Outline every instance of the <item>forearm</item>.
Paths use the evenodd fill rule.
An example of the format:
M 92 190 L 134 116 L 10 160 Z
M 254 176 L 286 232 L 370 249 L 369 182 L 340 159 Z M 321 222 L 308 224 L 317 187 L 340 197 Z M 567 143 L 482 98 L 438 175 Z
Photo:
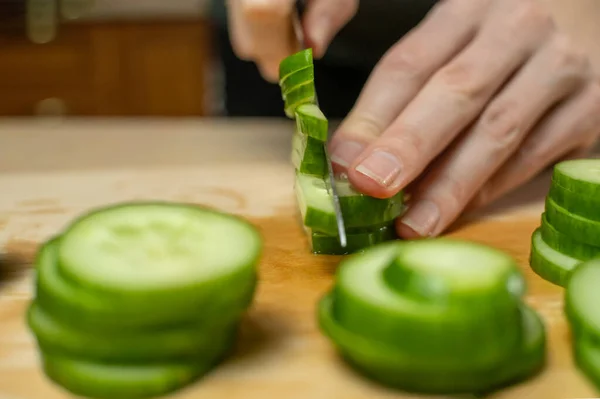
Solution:
M 559 27 L 572 37 L 578 45 L 588 52 L 590 58 L 596 72 L 600 75 L 600 39 L 600 5 L 600 1 L 596 0 L 538 0 L 547 5 L 552 13 Z

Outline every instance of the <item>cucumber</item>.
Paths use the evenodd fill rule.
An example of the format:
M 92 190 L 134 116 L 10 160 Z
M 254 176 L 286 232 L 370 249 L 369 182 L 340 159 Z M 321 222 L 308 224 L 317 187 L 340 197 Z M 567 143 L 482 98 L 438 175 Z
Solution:
M 334 296 L 333 313 L 340 326 L 368 339 L 393 347 L 411 357 L 416 367 L 420 364 L 450 367 L 460 367 L 468 364 L 474 367 L 486 367 L 497 363 L 520 342 L 522 332 L 519 327 L 521 299 L 525 291 L 525 281 L 515 261 L 500 251 L 478 244 L 446 239 L 397 241 L 377 245 L 343 260 L 339 266 L 333 291 Z
M 563 161 L 555 165 L 553 169 L 552 179 L 553 185 L 557 185 L 563 188 L 579 195 L 591 198 L 600 198 L 600 159 L 577 159 L 571 160 Z
M 223 348 L 214 345 L 212 350 L 214 354 L 210 361 L 202 361 L 197 364 L 189 363 L 167 363 L 133 364 L 129 365 L 97 363 L 86 360 L 67 357 L 63 355 L 42 351 L 42 361 L 44 372 L 49 379 L 74 395 L 99 399 L 127 399 L 150 398 L 170 394 L 191 384 L 210 370 L 214 365 L 220 361 Z
M 38 303 L 32 302 L 27 311 L 27 323 L 40 345 L 53 352 L 75 357 L 92 359 L 99 361 L 132 362 L 160 360 L 178 360 L 185 359 L 190 360 L 204 358 L 207 354 L 211 355 L 213 346 L 224 346 L 226 342 L 230 342 L 237 329 L 237 318 L 222 319 L 210 324 L 198 326 L 194 328 L 189 326 L 132 332 L 124 330 L 110 333 L 103 331 L 84 331 L 55 318 Z
M 582 261 L 564 254 L 554 249 L 547 244 L 543 238 L 542 231 L 539 227 L 532 233 L 530 259 L 530 266 L 534 272 L 544 279 L 554 284 L 564 287 L 570 274 Z
M 56 318 L 82 329 L 94 331 L 99 329 L 104 330 L 143 329 L 157 326 L 162 327 L 182 323 L 196 325 L 241 314 L 251 303 L 256 289 L 257 278 L 241 279 L 239 290 L 230 290 L 212 291 L 214 294 L 210 301 L 193 308 L 175 309 L 166 304 L 159 304 L 151 311 L 140 311 L 135 307 L 125 307 L 119 302 L 111 301 L 67 280 L 61 275 L 57 262 L 57 253 L 60 242 L 60 235 L 42 245 L 35 261 L 37 274 L 36 281 L 36 301 L 51 312 Z
M 314 67 L 310 65 L 296 71 L 288 75 L 284 80 L 280 81 L 280 85 L 283 98 L 285 98 L 286 94 L 298 87 L 305 84 L 314 82 L 315 75 L 314 72 Z
M 596 389 L 600 390 L 600 346 L 587 340 L 577 340 L 573 345 L 573 355 L 575 364 L 580 371 Z
M 556 184 L 552 184 L 549 191 L 549 195 L 555 203 L 569 212 L 594 221 L 600 221 L 600 197 L 591 197 L 575 192 L 571 191 Z
M 317 99 L 315 86 L 313 82 L 309 82 L 297 87 L 284 95 L 284 110 L 286 115 L 290 118 L 295 118 L 296 110 L 299 106 L 306 104 L 316 104 Z
M 600 255 L 600 247 L 592 246 L 572 240 L 570 237 L 557 231 L 547 220 L 545 213 L 543 213 L 541 226 L 540 228 L 543 241 L 552 249 L 577 260 L 587 260 L 596 257 Z
M 303 104 L 296 109 L 296 117 L 297 131 L 314 139 L 325 143 L 328 139 L 328 120 L 318 106 L 314 104 Z
M 569 236 L 572 240 L 593 246 L 600 246 L 600 222 L 588 219 L 569 212 L 565 209 L 557 204 L 551 197 L 546 197 L 546 207 L 545 211 L 547 220 L 556 230 L 565 235 Z
M 288 77 L 295 72 L 303 69 L 307 67 L 313 67 L 313 53 L 311 47 L 300 51 L 292 55 L 287 57 L 282 60 L 279 66 L 279 81 L 282 85 Z
M 546 361 L 546 338 L 545 327 L 541 319 L 532 309 L 525 305 L 521 305 L 520 317 L 517 327 L 523 330 L 522 338 L 516 346 L 507 349 L 505 356 L 495 363 L 482 367 L 474 367 L 468 364 L 460 364 L 441 366 L 425 357 L 414 357 L 390 345 L 367 338 L 347 329 L 336 320 L 333 294 L 327 294 L 318 304 L 318 320 L 320 328 L 334 344 L 338 350 L 358 372 L 384 384 L 409 391 L 432 394 L 473 393 L 486 393 L 523 380 L 534 375 L 543 369 Z
M 403 191 L 388 199 L 375 198 L 360 193 L 354 189 L 348 181 L 341 179 L 336 179 L 336 185 L 338 192 L 341 210 L 344 216 L 344 222 L 347 229 L 363 229 L 391 223 L 405 211 Z M 337 234 L 337 227 L 333 205 L 327 181 L 321 178 L 296 172 L 295 188 L 298 205 L 300 209 L 303 225 L 314 231 L 333 236 Z
M 577 266 L 571 274 L 566 284 L 564 304 L 565 313 L 571 329 L 579 334 L 584 334 L 590 336 L 600 337 L 600 310 L 597 309 L 597 305 L 600 300 L 600 292 L 598 289 L 600 282 L 600 259 L 593 259 L 582 263 Z
M 292 154 L 291 158 L 292 164 L 297 171 L 303 174 L 311 175 L 323 178 L 328 174 L 328 167 L 326 157 L 325 148 L 323 142 L 322 142 L 298 132 L 293 135 Z
M 307 233 L 310 238 L 311 249 L 314 254 L 341 255 L 350 254 L 378 244 L 384 242 L 396 239 L 397 237 L 394 224 L 389 224 L 375 229 L 371 231 L 351 233 L 347 231 L 347 244 L 345 248 L 340 246 L 339 237 L 311 231 L 307 228 Z
M 100 301 L 109 303 L 123 311 L 131 313 L 155 313 L 161 317 L 167 317 L 170 311 L 174 319 L 200 313 L 203 307 L 211 307 L 214 300 L 224 293 L 237 290 L 256 279 L 256 268 L 262 247 L 261 238 L 255 227 L 239 218 L 216 211 L 194 206 L 153 202 L 114 205 L 96 210 L 81 217 L 70 225 L 63 234 L 57 249 L 57 265 L 60 275 L 72 284 L 80 286 L 90 294 L 98 296 Z M 231 243 L 235 243 L 235 251 L 231 251 Z

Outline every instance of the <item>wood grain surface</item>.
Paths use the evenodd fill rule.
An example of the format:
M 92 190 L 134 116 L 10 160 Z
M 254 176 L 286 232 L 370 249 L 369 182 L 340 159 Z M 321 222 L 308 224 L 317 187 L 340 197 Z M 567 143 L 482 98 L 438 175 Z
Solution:
M 64 123 L 15 121 L 2 123 L 0 134 L 0 242 L 9 262 L 5 263 L 0 288 L 0 399 L 47 399 L 70 398 L 69 394 L 47 380 L 41 372 L 33 339 L 24 325 L 24 312 L 32 294 L 31 259 L 39 243 L 54 234 L 77 215 L 95 206 L 135 199 L 163 199 L 208 205 L 246 217 L 260 229 L 264 238 L 265 251 L 260 266 L 261 279 L 255 302 L 244 319 L 235 354 L 211 374 L 171 397 L 181 399 L 203 398 L 214 399 L 372 399 L 417 397 L 385 389 L 359 376 L 342 362 L 317 327 L 315 321 L 315 303 L 332 284 L 332 277 L 340 257 L 311 255 L 297 219 L 292 188 L 293 171 L 288 162 L 292 124 L 287 122 L 245 121 L 98 121 L 63 122 Z M 542 316 L 549 332 L 549 362 L 544 372 L 532 380 L 495 394 L 493 398 L 540 399 L 592 398 L 598 395 L 573 365 L 568 331 L 562 311 L 562 290 L 538 278 L 528 268 L 529 238 L 538 223 L 548 185 L 548 173 L 487 210 L 465 217 L 449 235 L 486 243 L 507 251 L 518 259 L 527 277 L 529 288 L 528 301 Z

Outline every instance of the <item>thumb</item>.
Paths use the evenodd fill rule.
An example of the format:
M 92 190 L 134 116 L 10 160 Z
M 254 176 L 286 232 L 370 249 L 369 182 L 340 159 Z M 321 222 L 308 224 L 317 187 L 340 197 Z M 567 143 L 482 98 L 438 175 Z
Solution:
M 319 58 L 324 55 L 329 45 L 337 33 L 354 17 L 358 10 L 359 0 L 311 0 L 308 4 L 305 15 L 303 19 L 304 30 L 308 40 L 313 48 L 315 57 Z

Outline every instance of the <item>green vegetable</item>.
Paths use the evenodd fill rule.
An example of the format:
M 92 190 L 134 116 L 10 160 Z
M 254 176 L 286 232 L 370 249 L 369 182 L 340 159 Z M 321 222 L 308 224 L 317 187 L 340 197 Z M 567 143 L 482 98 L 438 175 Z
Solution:
M 285 99 L 287 94 L 292 91 L 296 88 L 300 86 L 314 82 L 314 67 L 310 65 L 289 74 L 286 78 L 280 82 L 281 89 L 283 98 Z
M 311 48 L 309 48 L 298 52 L 290 56 L 285 58 L 280 64 L 279 69 L 279 78 L 280 84 L 283 84 L 288 77 L 292 74 L 300 70 L 304 69 L 308 67 L 313 67 L 313 53 Z
M 309 136 L 304 135 L 300 133 L 295 133 L 293 137 L 292 152 L 292 163 L 296 170 L 304 174 L 311 175 L 323 178 L 328 174 L 328 169 L 325 156 L 325 148 L 323 143 Z
M 542 215 L 541 233 L 543 241 L 551 248 L 563 254 L 578 260 L 587 260 L 596 257 L 600 254 L 600 247 L 591 246 L 571 239 L 569 236 L 558 231 L 549 223 L 544 212 Z
M 564 254 L 553 248 L 548 245 L 543 238 L 542 232 L 538 227 L 532 236 L 531 245 L 530 264 L 533 271 L 541 277 L 546 280 L 560 286 L 564 286 L 571 272 L 582 260 Z
M 347 234 L 347 246 L 344 248 L 340 246 L 339 237 L 311 231 L 307 229 L 313 253 L 318 254 L 341 255 L 353 253 L 378 244 L 384 242 L 396 239 L 397 237 L 394 224 L 392 223 L 373 230 L 368 230 L 364 232 L 353 232 Z
M 313 104 L 305 104 L 300 106 L 296 110 L 296 117 L 297 129 L 299 133 L 307 136 L 324 143 L 328 141 L 328 130 L 329 126 L 328 121 L 317 105 Z
M 572 193 L 585 197 L 592 198 L 600 198 L 600 159 L 578 159 L 560 162 L 554 166 L 552 177 L 552 184 L 567 190 Z M 579 209 L 582 204 L 575 204 L 575 208 Z
M 479 244 L 447 239 L 434 239 L 380 244 L 348 257 L 339 264 L 334 287 L 319 304 L 319 321 L 322 331 L 357 370 L 377 380 L 406 390 L 433 393 L 484 392 L 526 377 L 540 370 L 545 360 L 545 329 L 537 314 L 522 302 L 526 288 L 524 279 L 514 260 L 505 253 Z

